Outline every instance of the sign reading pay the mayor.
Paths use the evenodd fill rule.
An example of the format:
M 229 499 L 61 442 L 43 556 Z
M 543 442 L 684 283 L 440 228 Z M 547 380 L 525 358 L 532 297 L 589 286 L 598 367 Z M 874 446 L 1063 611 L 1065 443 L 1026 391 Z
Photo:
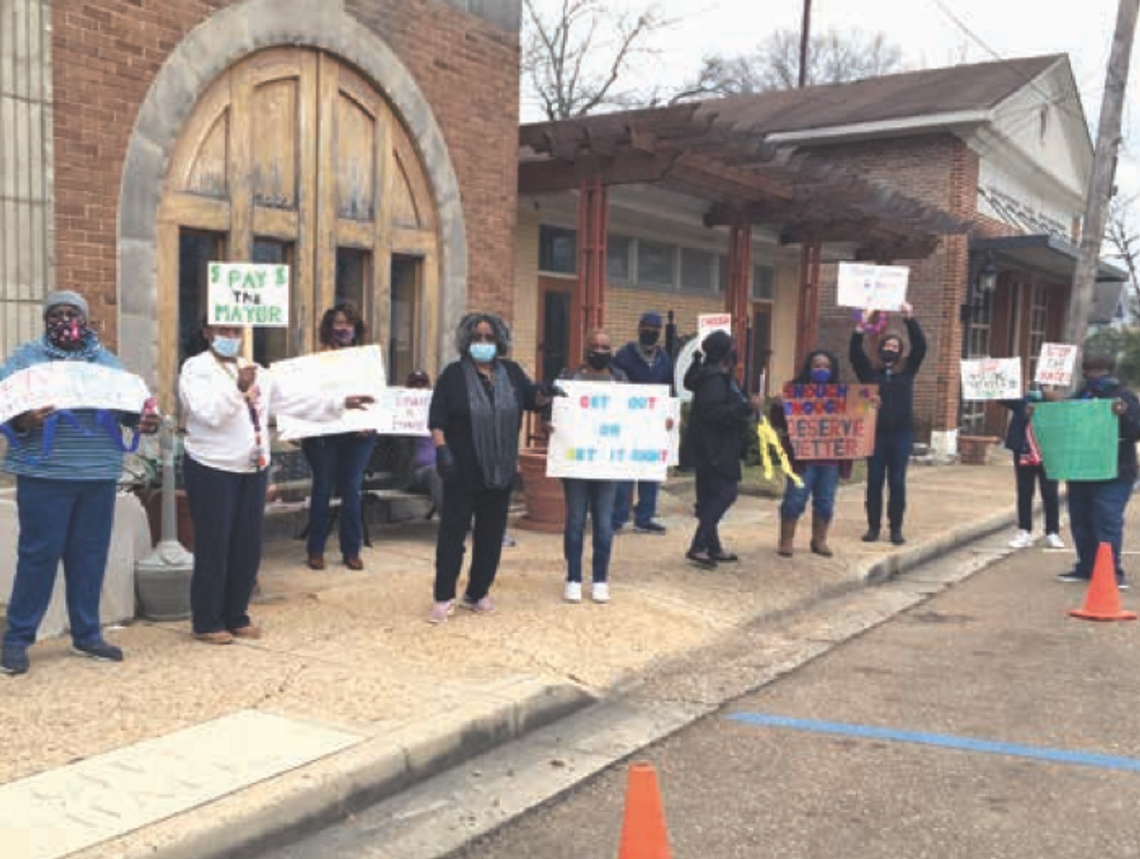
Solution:
M 289 322 L 290 279 L 288 266 L 276 264 L 224 263 L 209 263 L 208 298 L 208 323 L 212 325 L 227 325 L 249 327 L 287 327 Z

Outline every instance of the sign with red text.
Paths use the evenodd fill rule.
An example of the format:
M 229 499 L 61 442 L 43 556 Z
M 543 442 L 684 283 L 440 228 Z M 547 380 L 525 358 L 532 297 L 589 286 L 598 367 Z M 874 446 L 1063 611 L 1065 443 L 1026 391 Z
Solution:
M 1071 385 L 1077 354 L 1077 346 L 1068 344 L 1043 343 L 1036 369 L 1035 382 L 1040 385 L 1067 387 Z
M 906 298 L 909 275 L 909 268 L 905 266 L 884 266 L 858 263 L 840 262 L 838 270 L 837 293 L 837 306 L 873 310 L 898 311 Z
M 598 480 L 640 480 L 661 482 L 665 479 L 669 462 L 676 459 L 675 439 L 668 427 L 669 420 L 676 412 L 672 405 L 668 386 L 576 381 L 560 381 L 559 385 L 567 392 L 567 396 L 554 398 L 552 419 L 553 429 L 548 444 L 546 476 Z
M 1000 359 L 984 358 L 984 359 L 961 360 L 962 399 L 968 401 L 1020 399 L 1022 395 L 1021 358 L 1004 358 Z
M 874 450 L 877 386 L 860 384 L 844 385 L 789 384 L 784 387 L 782 400 L 788 432 L 795 458 L 802 461 L 821 460 L 848 460 L 872 456 Z
M 706 314 L 698 315 L 698 340 L 703 341 L 706 336 L 714 331 L 719 330 L 724 331 L 730 335 L 732 334 L 732 319 L 731 314 L 725 313 L 719 313 L 715 314 Z

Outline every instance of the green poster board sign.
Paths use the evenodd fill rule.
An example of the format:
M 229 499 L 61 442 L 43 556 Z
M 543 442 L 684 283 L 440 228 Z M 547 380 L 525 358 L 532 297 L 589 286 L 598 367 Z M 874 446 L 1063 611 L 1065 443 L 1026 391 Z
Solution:
M 1051 479 L 1085 481 L 1106 480 L 1116 478 L 1118 462 L 1119 419 L 1112 411 L 1112 399 L 1037 403 L 1031 421 L 1039 444 L 1047 476 Z

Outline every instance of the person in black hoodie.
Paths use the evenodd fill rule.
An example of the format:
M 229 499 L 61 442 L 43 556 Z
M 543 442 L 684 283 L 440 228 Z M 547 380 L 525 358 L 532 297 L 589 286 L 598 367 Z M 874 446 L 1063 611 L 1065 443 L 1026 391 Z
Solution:
M 866 497 L 868 528 L 862 539 L 867 543 L 879 540 L 881 528 L 884 477 L 889 484 L 888 519 L 891 542 L 897 546 L 906 542 L 902 529 L 906 503 L 906 472 L 913 445 L 914 409 L 914 381 L 926 354 L 926 339 L 918 321 L 913 318 L 911 305 L 905 302 L 901 305 L 911 349 L 903 361 L 903 340 L 897 333 L 888 333 L 880 342 L 877 367 L 872 364 L 863 347 L 864 327 L 861 323 L 852 334 L 849 345 L 849 359 L 860 383 L 879 385 L 880 404 L 878 411 L 874 454 L 868 461 Z
M 735 501 L 742 473 L 741 460 L 747 447 L 752 412 L 763 409 L 763 397 L 758 394 L 749 399 L 744 396 L 732 375 L 734 360 L 731 335 L 719 329 L 706 336 L 698 353 L 685 376 L 684 386 L 694 393 L 681 451 L 682 468 L 695 468 L 698 525 L 686 557 L 693 565 L 703 569 L 716 569 L 718 562 L 738 561 L 737 556 L 724 550 L 718 531 L 719 522 Z
M 1082 364 L 1083 387 L 1074 395 L 1074 399 L 1112 399 L 1113 411 L 1119 418 L 1119 435 L 1117 476 L 1109 481 L 1068 481 L 1068 506 L 1071 529 L 1077 555 L 1077 562 L 1073 569 L 1058 576 L 1063 582 L 1085 582 L 1091 579 L 1094 562 L 1100 543 L 1109 543 L 1112 548 L 1118 587 L 1123 589 L 1128 587 L 1121 561 L 1125 511 L 1138 476 L 1136 444 L 1140 439 L 1140 402 L 1135 394 L 1124 387 L 1114 375 L 1116 361 L 1110 356 L 1093 354 L 1084 356 Z

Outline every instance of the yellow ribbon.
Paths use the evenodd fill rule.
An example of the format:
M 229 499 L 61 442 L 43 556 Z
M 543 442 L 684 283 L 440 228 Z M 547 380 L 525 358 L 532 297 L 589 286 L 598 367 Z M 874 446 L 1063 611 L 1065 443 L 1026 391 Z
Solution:
M 773 466 L 770 449 L 775 449 L 780 470 L 786 478 L 790 479 L 798 487 L 803 487 L 803 481 L 793 470 L 777 433 L 765 418 L 759 421 L 757 430 L 759 443 L 760 453 L 765 479 L 769 481 L 773 479 Z

